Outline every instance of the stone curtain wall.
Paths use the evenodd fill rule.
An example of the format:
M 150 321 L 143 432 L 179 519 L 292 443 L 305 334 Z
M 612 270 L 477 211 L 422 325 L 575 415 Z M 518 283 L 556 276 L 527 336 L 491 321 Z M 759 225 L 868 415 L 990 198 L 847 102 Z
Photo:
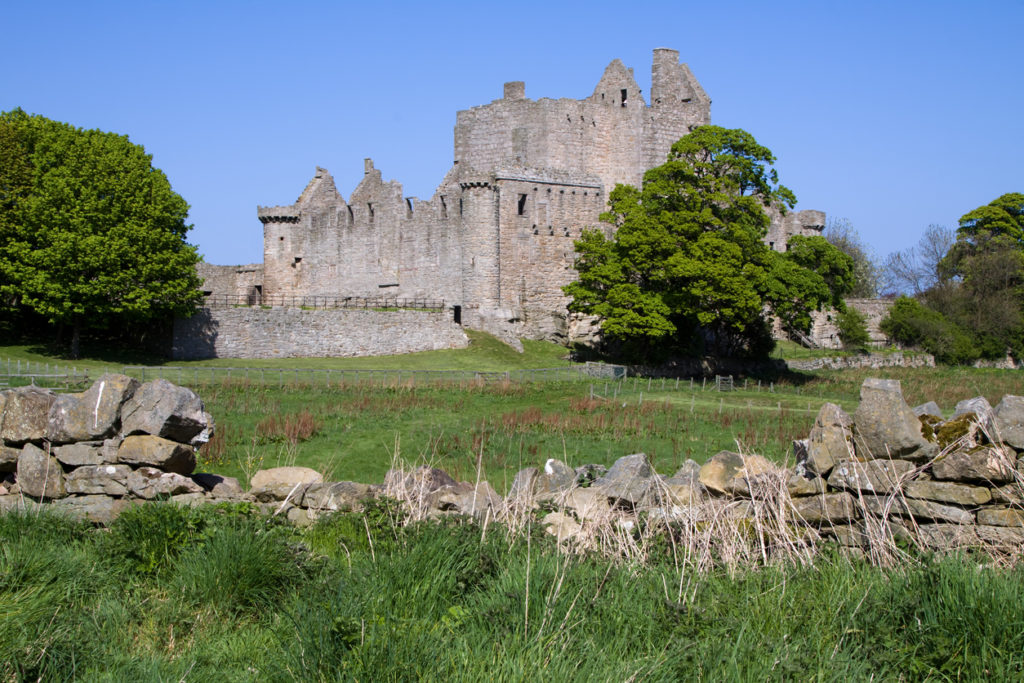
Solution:
M 203 309 L 195 317 L 175 320 L 172 353 L 173 358 L 182 360 L 223 357 L 244 358 L 329 357 L 391 355 L 421 351 L 467 347 L 468 339 L 460 326 L 454 323 L 451 311 L 385 311 L 345 309 L 315 310 L 252 307 Z

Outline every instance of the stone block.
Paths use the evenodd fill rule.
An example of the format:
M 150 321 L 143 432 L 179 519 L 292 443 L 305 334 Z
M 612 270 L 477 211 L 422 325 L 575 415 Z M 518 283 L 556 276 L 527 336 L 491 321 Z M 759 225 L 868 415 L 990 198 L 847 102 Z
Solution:
M 860 403 L 853 417 L 856 449 L 858 457 L 871 458 L 899 458 L 915 460 L 926 460 L 938 452 L 937 446 L 923 437 L 920 421 L 903 399 L 900 381 L 869 378 L 863 382 L 860 393 Z
M 638 453 L 617 459 L 608 472 L 594 483 L 594 488 L 599 489 L 609 498 L 633 506 L 637 505 L 646 497 L 654 482 L 654 472 L 645 453 Z
M 789 515 L 792 519 L 814 525 L 833 524 L 841 524 L 859 519 L 860 513 L 854 499 L 849 493 L 843 492 L 827 493 L 793 499 Z
M 126 509 L 135 503 L 126 499 L 114 498 L 104 495 L 85 495 L 83 496 L 72 496 L 59 500 L 54 503 L 61 511 L 73 518 L 105 526 L 110 524 Z
M 1024 451 L 1024 396 L 1005 395 L 994 410 L 996 430 L 1002 441 L 1019 451 Z
M 20 449 L 8 446 L 0 445 L 0 473 L 15 472 L 18 458 L 21 452 Z M 0 416 L 1 421 L 3 416 Z
M 103 442 L 80 442 L 53 447 L 52 454 L 64 465 L 71 467 L 91 466 L 103 464 L 104 460 L 102 449 Z
M 1017 457 L 1013 450 L 1005 447 L 988 446 L 975 448 L 968 450 L 957 450 L 940 457 L 932 464 L 932 474 L 936 479 L 953 481 L 1001 484 L 1014 481 Z
M 41 443 L 46 434 L 49 410 L 56 398 L 52 392 L 34 387 L 24 387 L 2 392 L 6 399 L 0 417 L 0 440 L 10 446 L 20 446 L 28 442 Z
M 58 395 L 50 408 L 46 438 L 51 442 L 60 444 L 82 441 L 100 440 L 113 435 L 119 426 L 121 407 L 133 394 L 139 386 L 138 380 L 121 374 L 104 374 L 88 389 L 82 393 Z
M 787 490 L 790 496 L 795 497 L 809 496 L 824 493 L 826 492 L 827 488 L 825 480 L 816 476 L 808 477 L 793 473 L 787 481 Z
M 17 482 L 23 493 L 38 499 L 53 499 L 62 498 L 67 495 L 62 468 L 56 458 L 31 443 L 26 443 L 22 449 L 17 462 Z
M 902 482 L 908 481 L 916 468 L 914 464 L 904 460 L 877 459 L 863 462 L 849 460 L 840 462 L 834 468 L 828 478 L 828 483 L 832 488 L 875 493 L 888 493 L 898 488 Z
M 978 511 L 977 516 L 978 524 L 990 526 L 1009 527 L 1024 527 L 1024 510 L 1017 508 L 985 508 Z
M 128 464 L 155 467 L 165 471 L 183 475 L 191 474 L 195 467 L 196 462 L 194 450 L 190 446 L 157 436 L 145 434 L 126 437 L 119 447 L 117 457 L 119 462 Z
M 861 499 L 865 509 L 871 514 L 878 517 L 893 515 L 912 518 L 923 521 L 947 522 L 955 524 L 975 524 L 974 514 L 961 508 L 920 499 L 906 498 L 898 495 L 880 496 L 864 495 Z
M 720 494 L 735 495 L 750 495 L 750 483 L 758 481 L 762 476 L 776 472 L 778 468 L 762 456 L 754 454 L 745 455 L 727 451 L 720 451 L 701 467 L 699 475 L 700 483 L 709 490 Z
M 905 495 L 911 498 L 925 499 L 945 503 L 949 503 L 966 506 L 975 506 L 987 503 L 992 499 L 992 493 L 988 488 L 961 484 L 952 482 L 932 481 L 912 481 L 905 484 L 903 490 Z
M 850 416 L 836 404 L 825 403 L 819 411 L 811 430 L 807 441 L 806 458 L 803 462 L 797 460 L 797 467 L 803 466 L 807 471 L 825 477 L 839 461 L 854 459 L 854 447 Z
M 209 414 L 205 412 L 201 399 L 192 391 L 161 379 L 140 385 L 124 404 L 121 411 L 122 432 L 126 435 L 139 434 L 148 434 L 187 444 L 199 434 L 210 427 Z
M 125 464 L 113 465 L 107 465 L 89 465 L 78 467 L 67 474 L 65 480 L 67 491 L 71 494 L 123 496 L 128 494 L 127 481 L 132 469 Z
M 364 501 L 374 496 L 375 490 L 370 485 L 353 482 L 334 482 L 332 483 L 312 483 L 304 492 L 300 505 L 305 508 L 334 511 L 341 510 L 358 510 Z
M 202 493 L 202 488 L 188 477 L 172 472 L 165 472 L 152 467 L 141 467 L 128 474 L 126 484 L 131 494 L 137 497 L 145 499 L 153 499 L 159 497 L 169 497 L 181 494 L 192 493 Z
M 246 496 L 239 482 L 236 478 L 209 473 L 194 473 L 191 478 L 207 492 L 217 497 L 231 499 L 241 499 Z

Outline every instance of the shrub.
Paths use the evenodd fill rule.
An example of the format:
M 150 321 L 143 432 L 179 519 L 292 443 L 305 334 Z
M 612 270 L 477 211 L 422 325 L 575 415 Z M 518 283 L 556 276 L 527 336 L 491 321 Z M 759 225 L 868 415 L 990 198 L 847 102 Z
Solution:
M 981 352 L 970 334 L 938 312 L 909 297 L 902 296 L 897 299 L 886 318 L 881 322 L 881 329 L 894 340 L 905 346 L 919 347 L 935 356 L 936 361 L 947 364 L 966 364 L 981 357 Z
M 148 575 L 156 574 L 168 566 L 187 544 L 196 541 L 206 526 L 206 515 L 191 508 L 168 503 L 151 503 L 128 508 L 111 525 L 107 543 L 108 556 L 114 563 L 130 571 Z
M 867 328 L 865 316 L 855 309 L 848 308 L 837 314 L 836 322 L 844 350 L 861 353 L 866 352 L 870 339 Z

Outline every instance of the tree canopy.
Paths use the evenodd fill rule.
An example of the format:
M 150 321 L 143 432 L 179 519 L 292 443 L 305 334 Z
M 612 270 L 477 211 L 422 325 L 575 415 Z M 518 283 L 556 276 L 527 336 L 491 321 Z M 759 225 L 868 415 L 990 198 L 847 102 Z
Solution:
M 198 257 L 195 247 L 186 244 L 188 204 L 177 194 L 143 148 L 122 135 L 76 127 L 16 110 L 0 115 L 0 301 L 30 309 L 52 323 L 73 327 L 72 353 L 77 356 L 79 333 L 83 327 L 135 323 L 161 316 L 191 313 L 201 296 L 195 267 Z
M 794 240 L 792 253 L 777 253 L 763 242 L 770 222 L 765 207 L 792 208 L 796 200 L 792 192 L 778 183 L 772 152 L 743 130 L 704 125 L 673 144 L 666 163 L 645 173 L 641 188 L 619 185 L 609 194 L 609 210 L 600 217 L 616 229 L 611 237 L 598 229 L 587 230 L 576 243 L 578 280 L 564 288 L 571 297 L 570 310 L 600 316 L 605 337 L 632 355 L 648 358 L 666 353 L 716 353 L 724 355 L 764 355 L 772 346 L 767 314 L 774 313 L 788 326 L 806 331 L 810 324 L 809 311 L 839 302 L 852 283 L 852 260 L 818 236 Z
M 1007 193 L 988 204 L 970 211 L 960 219 L 955 241 L 950 231 L 943 232 L 944 254 L 936 247 L 928 260 L 928 277 L 922 280 L 927 286 L 913 288 L 917 300 L 899 299 L 882 328 L 899 342 L 924 348 L 946 363 L 966 363 L 979 358 L 1000 359 L 1008 352 L 1019 359 L 1024 358 L 1024 193 Z M 925 241 L 939 244 L 926 233 Z

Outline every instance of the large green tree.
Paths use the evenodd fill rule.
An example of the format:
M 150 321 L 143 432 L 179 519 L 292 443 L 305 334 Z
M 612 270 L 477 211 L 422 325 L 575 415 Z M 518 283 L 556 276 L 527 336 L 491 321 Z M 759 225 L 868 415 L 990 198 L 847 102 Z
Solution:
M 715 353 L 727 355 L 763 355 L 772 348 L 767 315 L 777 313 L 787 325 L 805 329 L 810 324 L 809 311 L 838 301 L 850 282 L 851 260 L 819 237 L 802 241 L 792 255 L 774 252 L 763 242 L 770 222 L 765 209 L 773 205 L 783 210 L 796 204 L 793 193 L 778 183 L 773 154 L 743 130 L 703 126 L 673 144 L 667 162 L 645 173 L 641 188 L 619 185 L 609 194 L 609 211 L 600 217 L 615 228 L 612 237 L 599 230 L 587 230 L 576 243 L 578 280 L 564 288 L 572 298 L 569 309 L 601 317 L 603 335 L 635 357 L 650 358 L 668 353 Z M 825 277 L 807 266 L 826 262 Z
M 198 257 L 195 247 L 186 244 L 188 204 L 177 194 L 143 148 L 122 135 L 76 127 L 17 110 L 0 114 L 0 293 L 7 302 L 29 308 L 51 322 L 72 329 L 72 355 L 77 357 L 82 328 L 133 324 L 175 314 L 190 314 L 201 297 L 195 267 Z

